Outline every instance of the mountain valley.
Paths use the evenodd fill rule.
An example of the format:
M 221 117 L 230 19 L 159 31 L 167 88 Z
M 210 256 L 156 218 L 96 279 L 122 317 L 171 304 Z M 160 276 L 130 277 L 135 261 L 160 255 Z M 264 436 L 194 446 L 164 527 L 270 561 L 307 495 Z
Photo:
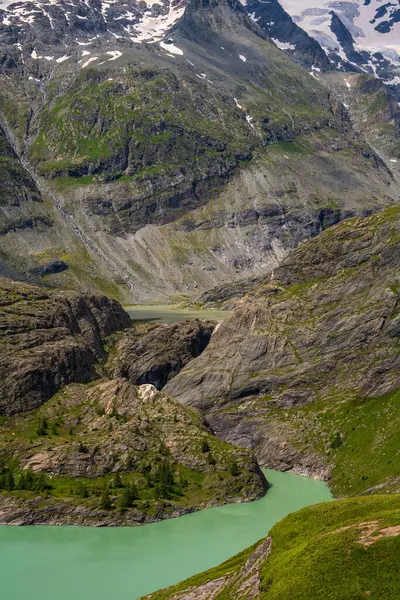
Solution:
M 156 600 L 351 600 L 365 598 L 395 600 L 398 596 L 400 457 L 400 276 L 400 10 L 398 1 L 254 0 L 131 0 L 0 0 L 0 525 L 142 526 L 212 507 L 257 500 L 272 491 L 266 468 L 326 481 L 335 499 L 288 515 L 256 544 L 217 567 L 146 597 Z M 205 318 L 171 322 L 140 317 L 139 304 L 230 310 L 222 321 Z M 185 577 L 201 570 L 192 564 Z

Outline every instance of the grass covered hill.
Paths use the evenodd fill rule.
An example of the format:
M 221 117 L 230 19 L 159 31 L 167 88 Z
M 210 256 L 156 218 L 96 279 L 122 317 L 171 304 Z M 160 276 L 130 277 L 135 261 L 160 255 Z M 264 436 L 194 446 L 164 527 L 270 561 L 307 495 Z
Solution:
M 400 581 L 398 574 L 400 555 L 400 500 L 398 496 L 383 495 L 349 499 L 308 507 L 290 515 L 273 527 L 269 537 L 251 547 L 217 567 L 172 587 L 146 597 L 152 600 L 242 600 L 361 600 L 368 598 L 376 600 L 397 600 L 400 596 Z

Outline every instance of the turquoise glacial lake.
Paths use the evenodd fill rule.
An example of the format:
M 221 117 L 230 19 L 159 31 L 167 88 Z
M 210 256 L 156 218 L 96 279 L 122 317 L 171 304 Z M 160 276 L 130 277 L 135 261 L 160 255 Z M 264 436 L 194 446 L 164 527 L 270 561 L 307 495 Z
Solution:
M 288 514 L 308 505 L 331 500 L 331 494 L 325 483 L 292 474 L 266 470 L 265 474 L 273 486 L 263 499 L 251 503 L 235 504 L 209 509 L 174 519 L 132 528 L 99 528 L 39 526 L 29 527 L 0 527 L 0 599 L 8 600 L 135 600 L 143 595 L 172 584 L 218 564 L 265 536 L 274 524 Z

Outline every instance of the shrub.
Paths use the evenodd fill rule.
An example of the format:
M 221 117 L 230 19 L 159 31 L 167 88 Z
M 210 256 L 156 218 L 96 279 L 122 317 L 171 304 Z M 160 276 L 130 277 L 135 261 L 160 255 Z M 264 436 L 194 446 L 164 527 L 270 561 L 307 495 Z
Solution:
M 343 441 L 339 432 L 337 432 L 335 436 L 330 445 L 331 449 L 335 449 L 339 447 L 343 444 Z

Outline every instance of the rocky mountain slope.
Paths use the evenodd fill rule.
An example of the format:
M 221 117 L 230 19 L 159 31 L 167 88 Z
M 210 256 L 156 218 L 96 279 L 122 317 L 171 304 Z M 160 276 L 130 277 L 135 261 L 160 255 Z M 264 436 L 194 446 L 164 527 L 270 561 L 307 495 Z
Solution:
M 66 289 L 86 290 L 90 293 L 107 293 L 120 299 L 128 298 L 128 290 L 124 293 L 123 281 L 118 273 L 110 267 L 105 256 L 87 240 L 72 218 L 57 203 L 55 197 L 46 192 L 33 171 L 29 169 L 25 161 L 17 156 L 12 141 L 0 126 L 0 275 L 7 275 L 18 279 L 22 278 L 33 283 L 55 284 Z
M 392 172 L 398 177 L 400 166 L 400 109 L 399 104 L 384 83 L 378 79 L 364 74 L 352 74 L 326 73 L 321 78 L 327 85 L 337 93 L 349 111 L 355 129 L 361 132 L 371 145 L 380 155 L 385 157 Z
M 213 436 L 197 410 L 188 408 L 160 393 L 150 382 L 162 387 L 166 381 L 193 357 L 198 355 L 209 341 L 214 324 L 196 321 L 169 326 L 138 325 L 132 330 L 129 316 L 117 302 L 104 297 L 85 297 L 70 293 L 59 294 L 3 278 L 0 282 L 1 289 L 0 398 L 0 523 L 37 524 L 133 525 L 178 515 L 209 505 L 256 499 L 264 494 L 267 484 L 251 452 L 233 446 Z M 166 336 L 174 342 L 165 349 Z
M 143 5 L 66 3 L 8 5 L 3 9 L 0 39 L 2 72 L 0 100 L 1 119 L 9 143 L 39 187 L 45 210 L 51 214 L 52 243 L 45 248 L 38 223 L 11 231 L 0 242 L 6 266 L 26 276 L 52 262 L 64 262 L 70 268 L 47 273 L 45 283 L 51 285 L 75 285 L 78 274 L 88 287 L 129 295 L 136 300 L 173 299 L 276 266 L 287 252 L 325 227 L 345 217 L 372 212 L 398 198 L 398 188 L 391 172 L 353 128 L 346 110 L 333 94 L 276 48 L 239 2 L 228 0 L 202 4 L 193 0 L 186 5 L 155 5 L 147 12 Z M 24 222 L 25 207 L 14 207 L 15 219 Z
M 395 600 L 400 592 L 397 565 L 400 549 L 399 502 L 397 497 L 385 496 L 361 498 L 317 505 L 306 508 L 285 518 L 271 530 L 269 537 L 217 567 L 179 584 L 147 596 L 150 600 L 223 600 L 228 597 L 243 600 L 305 600 L 311 598 L 318 600 L 328 600 L 373 597 L 383 600 Z
M 399 286 L 398 277 L 400 212 L 397 206 L 367 218 L 348 220 L 326 231 L 294 252 L 270 275 L 247 284 L 248 296 L 238 303 L 233 315 L 221 325 L 203 354 L 189 363 L 166 387 L 165 391 L 184 403 L 201 408 L 207 415 L 207 419 L 219 436 L 255 450 L 261 464 L 281 468 L 295 468 L 299 471 L 325 476 L 333 469 L 333 488 L 341 492 L 362 491 L 376 484 L 398 487 L 399 467 L 395 451 L 393 464 L 380 465 L 378 460 L 373 477 L 368 471 L 368 461 L 379 448 L 379 457 L 385 456 L 398 432 L 399 364 Z M 375 417 L 376 427 L 371 434 L 374 441 L 365 448 L 358 464 L 351 450 L 361 452 L 362 440 L 354 432 L 360 427 L 369 430 Z M 342 459 L 347 463 L 347 470 L 334 469 Z

